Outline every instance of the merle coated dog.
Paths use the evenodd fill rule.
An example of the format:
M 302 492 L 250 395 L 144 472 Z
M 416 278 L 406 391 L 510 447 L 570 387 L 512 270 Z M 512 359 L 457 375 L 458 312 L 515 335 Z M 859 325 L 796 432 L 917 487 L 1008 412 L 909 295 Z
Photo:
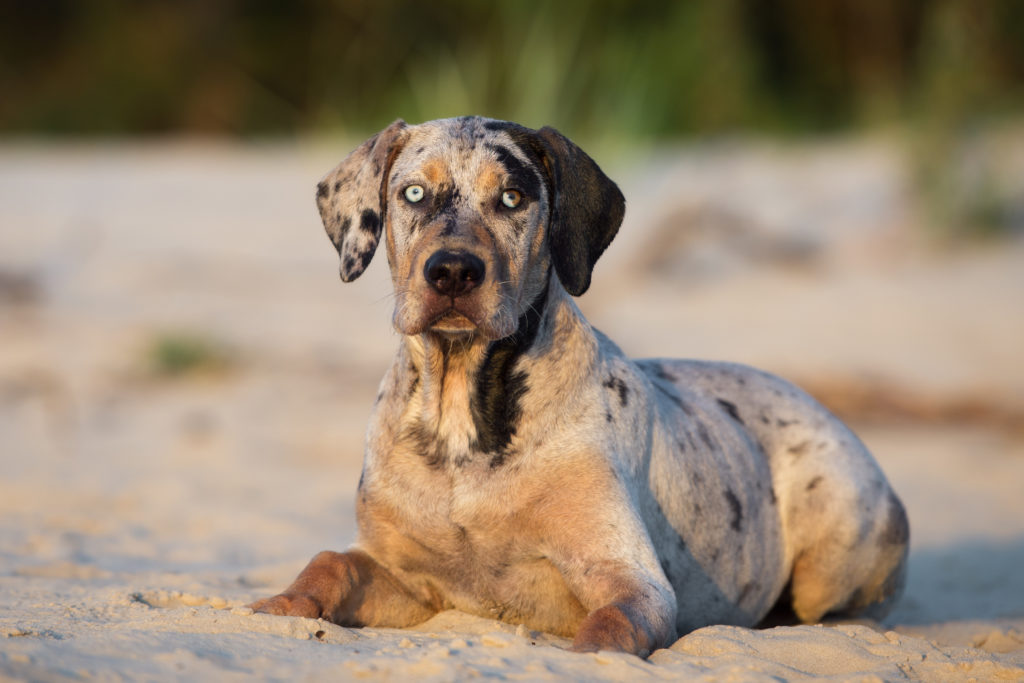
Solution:
M 909 531 L 905 511 L 873 458 L 850 430 L 808 395 L 777 377 L 737 364 L 676 360 L 631 360 L 585 320 L 572 299 L 588 290 L 595 263 L 616 234 L 624 213 L 624 196 L 589 156 L 553 128 L 534 130 L 504 121 L 465 116 L 410 126 L 399 120 L 351 152 L 318 186 L 317 201 L 326 229 L 341 257 L 341 279 L 351 282 L 366 269 L 382 237 L 396 296 L 393 324 L 404 337 L 381 385 L 368 433 L 357 503 L 359 539 L 348 551 L 319 553 L 284 593 L 253 604 L 259 612 L 324 618 L 342 625 L 408 627 L 450 607 L 573 638 L 574 651 L 619 650 L 644 656 L 694 628 L 715 623 L 755 625 L 781 600 L 805 623 L 831 615 L 882 616 L 903 588 Z

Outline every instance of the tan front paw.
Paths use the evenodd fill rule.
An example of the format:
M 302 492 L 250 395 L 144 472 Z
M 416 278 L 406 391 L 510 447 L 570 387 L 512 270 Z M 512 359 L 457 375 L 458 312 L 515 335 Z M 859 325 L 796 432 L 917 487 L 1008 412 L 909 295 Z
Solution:
M 248 606 L 255 611 L 274 615 L 287 616 L 294 616 L 310 618 L 322 618 L 322 610 L 320 604 L 310 596 L 304 595 L 296 595 L 281 594 L 256 601 Z
M 652 651 L 651 638 L 642 628 L 630 620 L 619 605 L 608 605 L 592 612 L 583 622 L 574 640 L 571 650 L 577 652 L 595 652 L 601 650 L 623 652 L 645 657 Z

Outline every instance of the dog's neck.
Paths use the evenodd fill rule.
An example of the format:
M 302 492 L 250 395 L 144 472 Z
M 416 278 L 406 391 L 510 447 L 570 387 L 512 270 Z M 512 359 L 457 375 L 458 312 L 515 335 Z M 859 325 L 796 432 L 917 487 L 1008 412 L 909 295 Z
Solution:
M 518 362 L 526 355 L 536 358 L 559 344 L 559 337 L 577 328 L 571 321 L 586 325 L 571 298 L 553 275 L 524 311 L 513 334 L 498 340 L 488 340 L 476 335 L 453 337 L 429 332 L 405 338 L 397 370 L 407 377 L 400 385 L 409 387 L 411 405 L 415 410 L 403 416 L 404 429 L 415 431 L 415 438 L 423 443 L 427 462 L 439 466 L 447 462 L 457 466 L 484 454 L 492 468 L 504 463 L 510 443 L 522 420 L 522 399 L 528 390 L 529 377 Z

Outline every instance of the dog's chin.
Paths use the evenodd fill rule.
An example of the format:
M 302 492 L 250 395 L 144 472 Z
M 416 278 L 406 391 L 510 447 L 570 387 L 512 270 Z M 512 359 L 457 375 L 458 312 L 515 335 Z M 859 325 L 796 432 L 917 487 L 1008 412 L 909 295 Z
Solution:
M 396 316 L 395 323 L 396 329 L 404 335 L 413 336 L 428 332 L 452 339 L 469 339 L 476 337 L 491 341 L 503 338 L 515 332 L 515 322 L 506 316 L 497 315 L 478 321 L 473 319 L 467 314 L 453 308 L 450 308 L 430 316 L 424 315 L 415 320 L 401 320 Z
M 472 335 L 478 332 L 479 326 L 465 315 L 458 311 L 452 309 L 443 313 L 432 322 L 429 326 L 430 331 L 444 335 L 455 336 L 461 336 Z

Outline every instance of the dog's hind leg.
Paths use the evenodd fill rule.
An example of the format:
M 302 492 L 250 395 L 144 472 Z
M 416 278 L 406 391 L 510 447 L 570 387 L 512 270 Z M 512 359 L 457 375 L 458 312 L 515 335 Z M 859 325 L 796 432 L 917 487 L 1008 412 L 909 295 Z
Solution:
M 800 620 L 806 623 L 816 622 L 827 616 L 844 618 L 865 617 L 878 620 L 885 616 L 902 591 L 905 579 L 909 528 L 904 508 L 898 499 L 891 492 L 879 502 L 875 523 L 865 538 L 851 546 L 839 537 L 823 538 L 800 553 L 793 565 L 791 589 L 793 611 Z
M 400 627 L 415 625 L 433 616 L 437 610 L 416 600 L 387 570 L 365 553 L 356 549 L 343 553 L 324 551 L 316 555 L 290 586 L 282 594 L 255 602 L 250 607 L 256 611 L 272 614 L 324 619 L 343 626 L 377 626 Z

